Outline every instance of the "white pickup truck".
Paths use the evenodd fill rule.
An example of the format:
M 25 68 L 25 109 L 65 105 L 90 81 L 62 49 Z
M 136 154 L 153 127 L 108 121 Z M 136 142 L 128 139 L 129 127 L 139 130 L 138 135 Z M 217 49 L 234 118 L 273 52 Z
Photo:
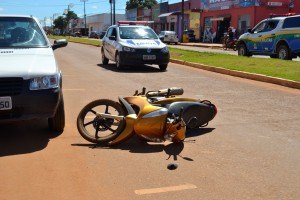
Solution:
M 48 119 L 48 124 L 51 131 L 63 131 L 65 124 L 64 104 L 62 92 L 62 77 L 54 56 L 53 50 L 58 48 L 67 46 L 67 40 L 56 40 L 52 46 L 37 19 L 31 16 L 0 15 L 0 122 L 26 120 L 40 118 L 44 118 Z

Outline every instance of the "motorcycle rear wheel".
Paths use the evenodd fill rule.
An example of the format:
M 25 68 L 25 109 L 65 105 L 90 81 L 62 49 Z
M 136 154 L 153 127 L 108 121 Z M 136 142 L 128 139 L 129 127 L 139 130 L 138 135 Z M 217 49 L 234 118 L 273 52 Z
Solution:
M 125 111 L 119 103 L 112 100 L 106 99 L 99 99 L 101 100 L 96 100 L 86 105 L 80 112 L 77 118 L 77 128 L 81 136 L 88 141 L 93 143 L 100 144 L 105 144 L 113 140 L 118 137 L 120 133 L 124 130 L 126 124 L 124 119 L 120 120 L 102 117 L 98 114 L 100 113 L 111 114 L 109 115 L 125 116 Z

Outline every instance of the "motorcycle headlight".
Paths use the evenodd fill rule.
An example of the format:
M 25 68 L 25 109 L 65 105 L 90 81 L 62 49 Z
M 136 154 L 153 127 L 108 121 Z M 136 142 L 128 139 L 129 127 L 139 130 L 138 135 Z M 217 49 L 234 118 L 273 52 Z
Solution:
M 135 49 L 128 47 L 124 46 L 123 49 L 123 51 L 130 52 L 135 52 Z
M 168 47 L 165 47 L 161 49 L 161 52 L 166 53 L 168 53 L 169 52 Z
M 30 84 L 29 89 L 32 90 L 40 90 L 47 89 L 58 88 L 59 86 L 59 76 L 57 75 L 53 75 L 51 76 L 46 76 L 33 78 L 30 80 Z
M 168 109 L 165 108 L 161 108 L 161 109 L 154 111 L 143 116 L 142 118 L 151 118 L 159 116 L 166 115 L 168 113 Z

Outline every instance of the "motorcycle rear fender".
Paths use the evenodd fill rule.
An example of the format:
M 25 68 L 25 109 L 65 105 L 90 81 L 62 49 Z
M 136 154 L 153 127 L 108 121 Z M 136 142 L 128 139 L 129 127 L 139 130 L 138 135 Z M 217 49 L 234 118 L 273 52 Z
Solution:
M 130 114 L 125 117 L 125 121 L 126 123 L 125 128 L 118 137 L 109 143 L 109 145 L 115 145 L 125 141 L 130 138 L 134 135 L 135 135 L 134 129 L 134 125 L 137 119 L 137 115 L 135 114 Z
M 125 108 L 127 112 L 127 114 L 135 114 L 135 112 L 131 106 L 124 98 L 120 97 L 119 96 L 119 100 L 120 104 L 124 107 L 122 108 Z
M 125 118 L 125 122 L 126 122 L 125 128 L 120 134 L 117 138 L 109 143 L 111 145 L 115 145 L 120 143 L 128 139 L 134 135 L 134 123 L 135 123 L 137 119 L 137 114 L 136 116 L 135 112 L 128 102 L 123 98 L 121 97 L 119 97 L 119 101 L 122 106 L 122 107 L 126 109 L 127 115 Z

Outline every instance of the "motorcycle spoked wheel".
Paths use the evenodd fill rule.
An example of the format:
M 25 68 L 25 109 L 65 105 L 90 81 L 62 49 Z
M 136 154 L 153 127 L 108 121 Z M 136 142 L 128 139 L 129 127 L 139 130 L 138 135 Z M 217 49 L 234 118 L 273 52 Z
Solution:
M 81 136 L 88 141 L 93 143 L 100 144 L 106 144 L 111 141 L 118 137 L 120 133 L 124 130 L 125 126 L 125 120 L 119 120 L 101 117 L 96 113 L 102 113 L 120 116 L 125 116 L 125 112 L 121 105 L 118 102 L 107 99 L 99 99 L 101 100 L 96 100 L 86 105 L 80 112 L 77 119 L 77 128 Z

